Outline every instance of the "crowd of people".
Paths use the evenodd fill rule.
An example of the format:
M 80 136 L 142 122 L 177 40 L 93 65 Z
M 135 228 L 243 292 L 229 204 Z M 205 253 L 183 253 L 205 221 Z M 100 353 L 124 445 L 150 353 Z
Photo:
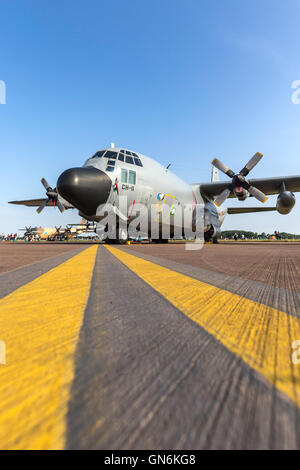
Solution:
M 276 239 L 277 240 L 281 240 L 282 236 L 281 238 L 281 235 L 279 231 L 275 231 L 274 234 L 274 235 Z
M 0 241 L 16 241 L 20 238 L 17 233 L 12 234 L 14 233 L 7 234 L 1 233 L 0 236 Z
M 26 242 L 33 242 L 40 241 L 41 239 L 39 235 L 34 233 L 31 233 L 23 235 L 19 235 L 16 233 L 12 233 L 8 234 L 0 233 L 0 242 L 14 242 L 22 240 Z
M 243 233 L 234 233 L 230 238 L 237 241 L 238 240 L 245 240 L 257 238 L 258 239 L 272 239 L 281 240 L 282 238 L 282 234 L 281 236 L 280 232 L 275 230 L 274 233 L 275 234 L 263 234 L 259 235 L 256 237 L 248 237 Z

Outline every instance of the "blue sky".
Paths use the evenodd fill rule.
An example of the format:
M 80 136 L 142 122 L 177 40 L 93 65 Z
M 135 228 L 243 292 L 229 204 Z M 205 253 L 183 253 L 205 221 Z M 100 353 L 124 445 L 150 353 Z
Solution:
M 117 145 L 134 149 L 167 164 L 171 161 L 173 171 L 189 182 L 207 181 L 210 177 L 212 158 L 216 156 L 238 171 L 257 150 L 264 154 L 263 160 L 252 172 L 253 177 L 300 174 L 300 106 L 292 103 L 292 82 L 300 78 L 299 39 L 300 4 L 298 0 L 269 0 L 245 2 L 230 0 L 113 0 L 109 2 L 100 0 L 70 1 L 2 0 L 0 7 L 0 80 L 5 81 L 7 89 L 6 105 L 0 105 L 0 147 L 1 169 L 0 204 L 0 232 L 14 231 L 25 225 L 54 226 L 78 221 L 79 217 L 74 210 L 62 215 L 51 207 L 38 216 L 33 209 L 7 205 L 7 200 L 43 197 L 42 176 L 54 185 L 60 173 L 67 168 L 81 165 L 88 156 L 113 141 Z M 276 213 L 227 217 L 224 229 L 245 229 L 271 232 L 275 229 L 300 233 L 300 203 L 289 216 L 281 216 Z M 238 201 L 230 200 L 230 205 L 241 205 Z M 276 198 L 271 197 L 268 202 L 272 206 Z M 246 204 L 254 204 L 252 198 Z

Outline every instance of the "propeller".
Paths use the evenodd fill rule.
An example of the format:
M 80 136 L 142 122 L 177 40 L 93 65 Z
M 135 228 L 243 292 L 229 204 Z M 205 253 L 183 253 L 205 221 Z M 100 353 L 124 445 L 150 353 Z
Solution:
M 232 179 L 232 181 L 215 200 L 215 204 L 218 206 L 222 205 L 229 196 L 232 191 L 240 192 L 240 188 L 242 188 L 249 192 L 251 195 L 264 204 L 268 198 L 265 194 L 254 186 L 250 185 L 246 177 L 249 173 L 257 164 L 261 159 L 263 155 L 257 152 L 249 161 L 240 172 L 236 174 L 228 167 L 222 162 L 216 158 L 211 163 L 219 170 L 225 174 Z
M 24 234 L 24 235 L 32 233 L 35 229 L 34 227 L 30 226 L 29 227 L 25 226 L 26 227 L 18 230 L 26 232 Z
M 41 182 L 46 190 L 46 194 L 47 198 L 37 209 L 37 212 L 39 215 L 46 206 L 48 202 L 52 202 L 54 207 L 57 206 L 62 214 L 63 211 L 64 213 L 65 208 L 61 202 L 59 201 L 58 196 L 57 190 L 52 188 L 44 178 L 43 179 L 42 177 Z

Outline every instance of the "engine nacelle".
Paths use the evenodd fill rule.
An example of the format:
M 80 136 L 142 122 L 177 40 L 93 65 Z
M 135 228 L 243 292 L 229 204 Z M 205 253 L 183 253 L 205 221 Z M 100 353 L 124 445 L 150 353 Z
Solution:
M 283 215 L 289 214 L 293 208 L 296 202 L 296 199 L 293 193 L 288 191 L 282 191 L 279 195 L 277 199 L 277 201 L 276 208 L 279 213 Z

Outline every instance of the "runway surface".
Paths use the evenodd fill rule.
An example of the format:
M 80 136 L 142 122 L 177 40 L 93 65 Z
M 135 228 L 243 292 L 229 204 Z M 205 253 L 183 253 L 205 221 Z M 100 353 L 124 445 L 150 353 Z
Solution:
M 6 347 L 6 364 L 0 364 L 0 449 L 300 449 L 300 368 L 295 341 L 300 339 L 300 246 L 292 243 L 209 245 L 198 251 L 186 251 L 184 244 L 115 246 L 81 245 L 10 245 L 2 243 L 0 247 L 0 339 Z

